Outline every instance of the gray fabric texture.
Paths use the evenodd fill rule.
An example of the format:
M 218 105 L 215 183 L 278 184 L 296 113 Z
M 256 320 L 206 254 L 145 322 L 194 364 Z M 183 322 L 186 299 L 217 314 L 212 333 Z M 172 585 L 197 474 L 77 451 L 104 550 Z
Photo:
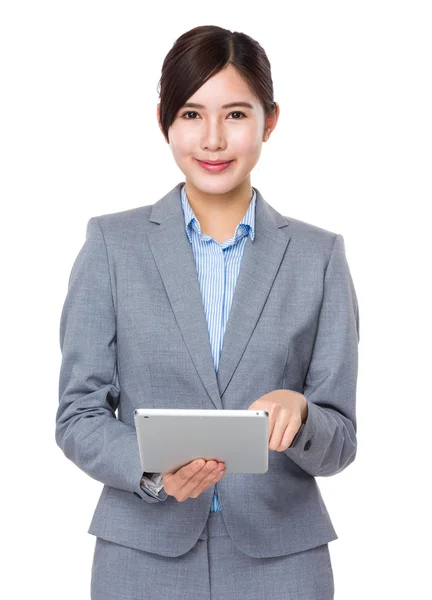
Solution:
M 188 552 L 196 543 L 208 519 L 214 486 L 196 498 L 180 502 L 170 495 L 163 500 L 145 493 L 139 484 L 142 474 L 133 415 L 135 408 L 247 409 L 258 397 L 277 389 L 290 389 L 304 394 L 308 403 L 308 418 L 292 445 L 283 452 L 270 451 L 267 474 L 228 474 L 216 485 L 227 531 L 233 543 L 245 554 L 259 559 L 297 553 L 338 539 L 315 478 L 337 475 L 354 461 L 357 447 L 355 414 L 359 332 L 358 302 L 346 257 L 343 236 L 278 213 L 257 190 L 255 239 L 247 240 L 227 326 L 218 371 L 214 369 L 206 321 L 191 247 L 185 235 L 180 199 L 181 182 L 154 204 L 89 218 L 86 239 L 72 267 L 60 324 L 61 364 L 55 440 L 68 459 L 104 485 L 87 532 L 130 548 L 174 558 Z

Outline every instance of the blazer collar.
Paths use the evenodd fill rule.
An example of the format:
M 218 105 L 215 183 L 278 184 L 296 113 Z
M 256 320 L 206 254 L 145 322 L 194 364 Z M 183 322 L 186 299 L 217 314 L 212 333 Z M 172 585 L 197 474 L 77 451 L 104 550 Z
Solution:
M 239 363 L 261 313 L 291 238 L 288 231 L 289 220 L 269 205 L 256 187 L 255 237 L 253 241 L 248 237 L 245 246 L 225 333 L 218 372 L 214 368 L 207 323 L 192 248 L 185 231 L 185 223 L 180 194 L 184 182 L 180 182 L 152 206 L 149 219 L 154 225 L 147 233 L 149 244 L 162 279 L 168 298 L 192 361 L 212 402 L 217 409 L 223 409 L 223 395 Z

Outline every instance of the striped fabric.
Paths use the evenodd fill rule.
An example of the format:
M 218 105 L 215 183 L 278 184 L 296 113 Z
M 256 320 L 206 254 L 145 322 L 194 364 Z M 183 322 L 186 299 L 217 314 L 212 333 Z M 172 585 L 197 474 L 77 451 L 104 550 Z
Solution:
M 244 217 L 237 226 L 234 236 L 220 244 L 214 240 L 211 236 L 201 233 L 200 224 L 189 203 L 186 193 L 184 184 L 181 190 L 181 201 L 185 219 L 185 231 L 192 246 L 209 332 L 209 339 L 215 368 L 217 372 L 219 364 L 225 331 L 244 249 L 248 236 L 254 241 L 256 191 L 252 187 L 253 195 L 247 211 Z M 217 483 L 212 501 L 211 512 L 221 512 L 221 504 L 217 496 Z

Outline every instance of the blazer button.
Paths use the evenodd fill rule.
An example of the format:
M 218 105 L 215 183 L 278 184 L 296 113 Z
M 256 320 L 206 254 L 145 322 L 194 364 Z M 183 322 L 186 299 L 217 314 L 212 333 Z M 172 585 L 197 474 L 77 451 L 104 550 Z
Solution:
M 141 499 L 143 498 L 138 494 L 138 493 L 134 491 L 133 493 Z
M 305 445 L 304 448 L 305 451 L 308 451 L 310 449 L 311 445 L 311 440 L 308 440 Z

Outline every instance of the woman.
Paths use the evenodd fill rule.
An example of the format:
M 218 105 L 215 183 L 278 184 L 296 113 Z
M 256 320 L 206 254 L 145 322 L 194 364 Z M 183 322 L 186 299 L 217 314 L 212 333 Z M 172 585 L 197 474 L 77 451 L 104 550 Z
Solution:
M 251 186 L 250 174 L 277 123 L 280 109 L 274 99 L 269 61 L 260 45 L 247 35 L 207 25 L 188 31 L 177 40 L 163 63 L 157 120 L 185 178 L 156 203 L 89 219 L 85 242 L 73 266 L 61 319 L 61 346 L 60 401 L 56 421 L 56 441 L 69 459 L 104 486 L 89 529 L 96 538 L 91 585 L 92 600 L 105 599 L 289 599 L 328 600 L 334 597 L 334 583 L 328 543 L 337 537 L 314 477 L 335 475 L 354 461 L 357 446 L 355 408 L 359 330 L 358 302 L 346 258 L 343 236 L 280 214 Z M 137 407 L 245 409 L 263 409 L 269 411 L 269 468 L 265 474 L 224 474 L 222 462 L 206 461 L 202 467 L 193 462 L 172 473 L 141 473 L 133 413 Z

